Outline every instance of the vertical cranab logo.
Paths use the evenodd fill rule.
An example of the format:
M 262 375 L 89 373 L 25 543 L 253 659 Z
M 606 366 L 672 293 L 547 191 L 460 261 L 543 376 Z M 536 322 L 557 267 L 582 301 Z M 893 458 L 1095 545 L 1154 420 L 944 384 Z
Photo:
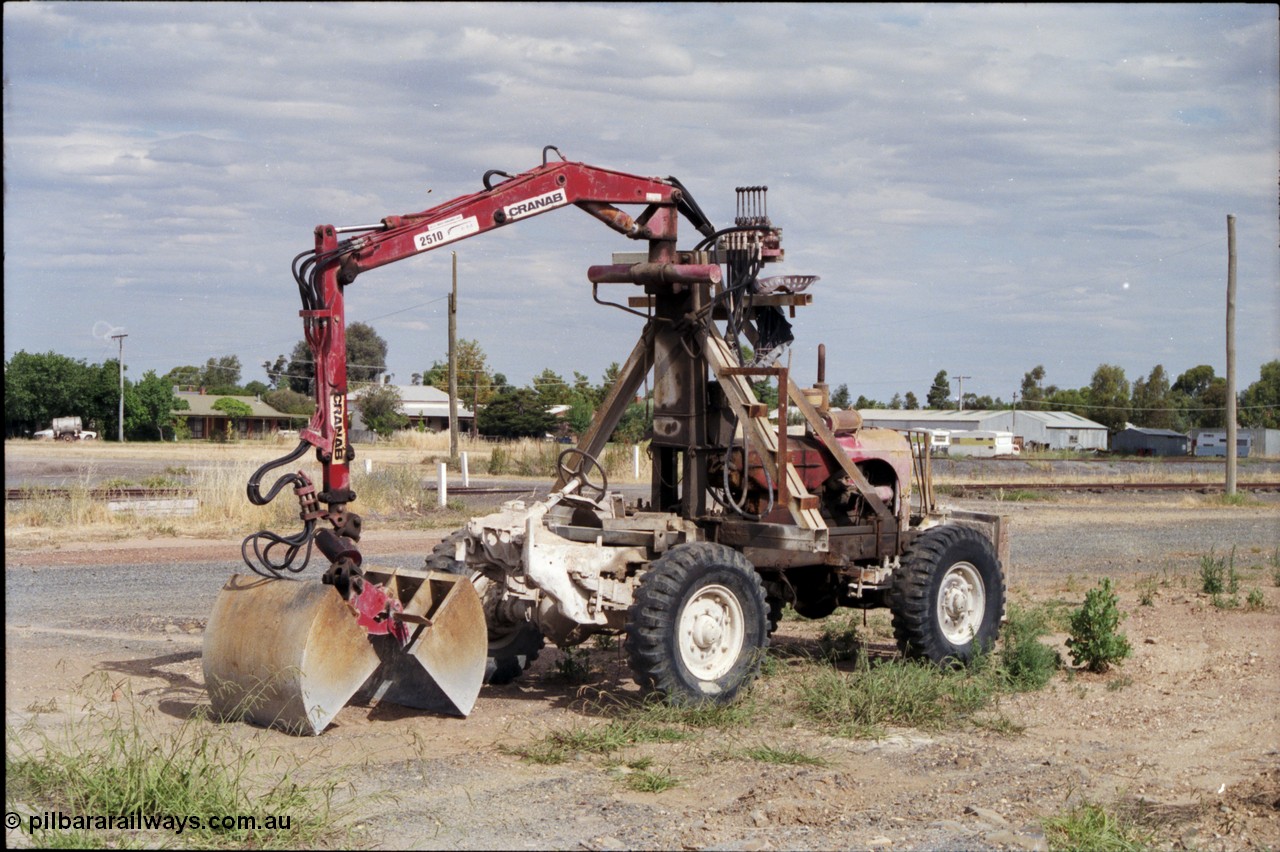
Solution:
M 502 208 L 509 222 L 530 215 L 567 204 L 567 196 L 563 188 L 559 188 L 550 192 L 519 201 Z
M 331 394 L 331 425 L 334 435 L 332 457 L 333 462 L 341 464 L 346 462 L 347 437 L 346 420 L 346 394 L 335 392 Z

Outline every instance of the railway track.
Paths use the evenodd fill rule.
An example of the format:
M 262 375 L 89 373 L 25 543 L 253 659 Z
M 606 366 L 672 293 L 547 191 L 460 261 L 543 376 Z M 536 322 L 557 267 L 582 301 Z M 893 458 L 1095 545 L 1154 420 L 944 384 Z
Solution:
M 1223 483 L 1199 482 L 1100 482 L 937 482 L 936 486 L 946 490 L 953 496 L 977 495 L 1003 491 L 1114 492 L 1177 492 L 1220 493 L 1225 490 Z M 92 500 L 153 500 L 190 498 L 197 495 L 193 489 L 177 487 L 157 488 L 135 487 L 89 489 L 86 494 Z M 69 499 L 75 489 L 60 487 L 6 488 L 5 501 L 23 501 L 37 499 Z M 448 494 L 458 496 L 507 495 L 541 493 L 546 491 L 545 485 L 514 488 L 464 487 L 449 485 Z M 1237 490 L 1247 492 L 1280 492 L 1280 481 L 1237 482 Z M 436 491 L 433 485 L 422 490 Z
M 1208 482 L 1189 482 L 1181 483 L 1159 482 L 1102 482 L 1043 483 L 1027 482 L 967 483 L 963 482 L 937 483 L 937 487 L 947 488 L 955 496 L 1004 491 L 1031 491 L 1140 492 L 1166 491 L 1177 492 L 1218 493 L 1225 491 L 1224 483 Z M 1270 492 L 1280 491 L 1280 482 L 1237 482 L 1237 491 Z
M 21 501 L 37 499 L 67 499 L 74 493 L 84 493 L 92 500 L 145 500 L 189 498 L 197 496 L 195 489 L 176 487 L 155 488 L 139 487 L 96 488 L 87 490 L 62 487 L 36 487 L 9 488 L 5 489 L 5 501 Z M 451 495 L 490 495 L 527 494 L 547 490 L 545 485 L 516 488 L 463 487 L 450 485 L 447 492 Z M 422 489 L 428 491 L 436 491 L 435 486 Z

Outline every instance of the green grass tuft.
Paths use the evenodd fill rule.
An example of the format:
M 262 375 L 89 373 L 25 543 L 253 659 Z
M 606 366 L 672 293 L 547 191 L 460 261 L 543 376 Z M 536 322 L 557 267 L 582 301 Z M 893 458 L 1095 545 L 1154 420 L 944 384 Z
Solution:
M 1137 852 L 1151 848 L 1155 837 L 1127 819 L 1098 804 L 1084 803 L 1063 814 L 1042 820 L 1050 850 L 1098 850 L 1102 852 Z
M 337 835 L 330 803 L 335 784 L 303 785 L 290 770 L 255 775 L 256 766 L 265 759 L 260 747 L 235 741 L 228 731 L 201 717 L 187 719 L 174 730 L 126 697 L 103 707 L 91 703 L 87 715 L 52 733 L 30 726 L 6 731 L 6 798 L 40 809 L 78 815 L 109 815 L 113 817 L 220 816 L 256 817 L 257 827 L 218 828 L 190 823 L 166 840 L 155 830 L 136 832 L 120 829 L 41 833 L 31 839 L 36 845 L 121 846 L 176 843 L 197 848 L 309 847 Z

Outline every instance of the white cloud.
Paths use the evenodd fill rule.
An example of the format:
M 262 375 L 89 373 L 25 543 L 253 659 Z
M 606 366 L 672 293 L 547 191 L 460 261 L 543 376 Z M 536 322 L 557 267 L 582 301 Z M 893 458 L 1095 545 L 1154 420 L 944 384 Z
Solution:
M 539 163 L 542 145 L 557 144 L 568 158 L 635 173 L 679 176 L 718 224 L 732 220 L 734 185 L 769 184 L 771 215 L 785 230 L 789 271 L 821 273 L 817 307 L 797 317 L 797 357 L 811 354 L 810 332 L 833 342 L 832 376 L 853 386 L 869 377 L 925 376 L 962 354 L 978 393 L 1005 393 L 1036 363 L 1051 365 L 1051 382 L 1078 386 L 1107 354 L 1079 343 L 1101 336 L 1134 377 L 1160 359 L 1171 372 L 1221 360 L 1220 345 L 1199 330 L 1217 326 L 1225 212 L 1241 217 L 1241 280 L 1261 283 L 1241 293 L 1242 374 L 1277 355 L 1279 228 L 1274 188 L 1280 137 L 1280 28 L 1265 6 L 909 6 L 705 4 L 577 5 L 554 17 L 540 4 L 8 4 L 5 5 L 6 357 L 21 348 L 99 359 L 92 324 L 126 308 L 134 352 L 158 370 L 235 352 L 247 368 L 290 348 L 301 334 L 289 260 L 311 246 L 314 224 L 362 224 L 476 191 L 486 169 L 522 170 Z M 519 384 L 545 366 L 596 375 L 631 349 L 635 318 L 593 305 L 584 269 L 634 245 L 570 209 L 456 245 L 464 268 L 464 335 L 480 339 L 495 366 Z M 391 344 L 392 370 L 403 377 L 440 357 L 440 303 L 403 311 L 447 291 L 447 251 L 364 275 L 348 292 L 349 317 L 372 317 Z

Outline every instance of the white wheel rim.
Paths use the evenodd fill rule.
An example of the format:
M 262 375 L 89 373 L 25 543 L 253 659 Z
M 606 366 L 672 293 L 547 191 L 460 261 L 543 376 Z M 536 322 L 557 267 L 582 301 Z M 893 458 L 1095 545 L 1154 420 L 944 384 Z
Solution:
M 745 620 L 742 607 L 737 598 L 728 588 L 720 585 L 710 585 L 701 589 L 687 602 L 680 614 L 677 638 L 679 656 L 684 665 L 695 678 L 706 681 L 717 680 L 730 672 L 740 656 L 745 642 Z
M 985 613 L 985 592 L 982 578 L 974 565 L 967 562 L 958 562 L 951 566 L 944 575 L 940 585 L 937 603 L 937 620 L 944 637 L 953 645 L 959 646 L 967 644 L 976 637 Z

